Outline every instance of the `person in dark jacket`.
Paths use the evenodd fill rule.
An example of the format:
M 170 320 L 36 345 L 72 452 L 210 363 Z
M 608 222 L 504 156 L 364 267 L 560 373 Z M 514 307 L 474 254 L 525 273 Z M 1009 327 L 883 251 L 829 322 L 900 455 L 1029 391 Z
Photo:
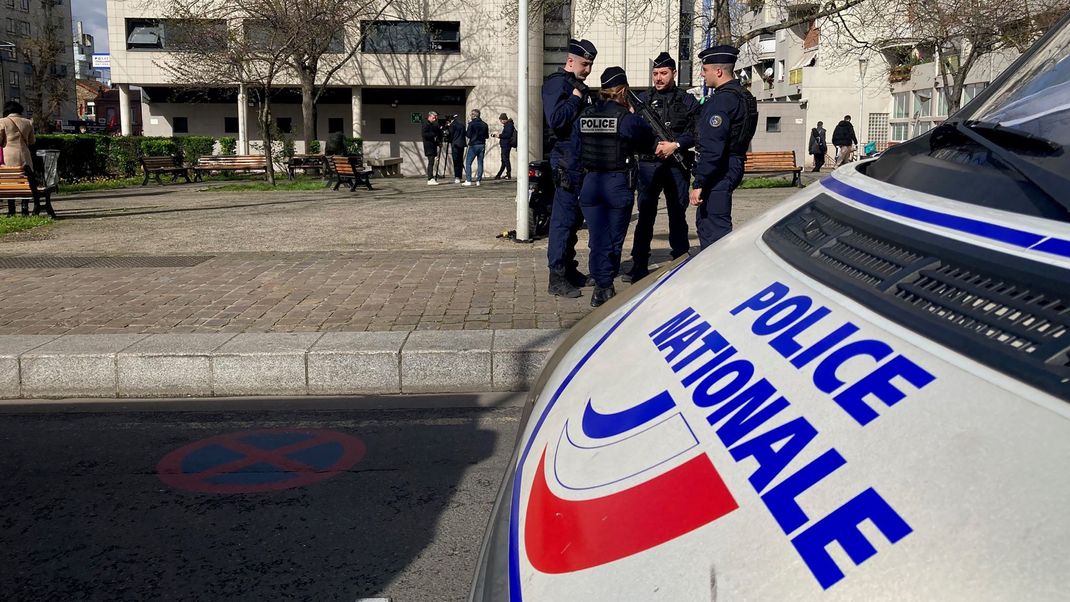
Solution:
M 434 166 L 441 140 L 442 133 L 440 125 L 437 122 L 438 117 L 436 112 L 432 111 L 428 113 L 422 129 L 423 148 L 425 157 L 427 157 L 427 171 L 428 185 L 438 185 L 437 179 L 435 179 Z
M 509 119 L 507 113 L 502 113 L 499 117 L 499 122 L 503 125 L 502 133 L 492 135 L 498 138 L 501 152 L 502 160 L 501 168 L 495 178 L 497 180 L 502 178 L 502 173 L 505 172 L 505 179 L 511 179 L 511 164 L 510 155 L 511 149 L 515 147 L 517 132 L 513 120 Z
M 452 157 L 454 177 L 453 184 L 460 184 L 463 178 L 464 162 L 464 156 L 466 145 L 466 133 L 464 121 L 460 119 L 459 115 L 454 115 L 451 122 L 448 132 L 448 138 L 450 145 Z
M 808 147 L 808 152 L 814 156 L 814 165 L 813 172 L 818 172 L 823 166 L 827 152 L 826 130 L 823 127 L 823 122 L 818 121 L 817 126 L 811 130 Z
M 838 123 L 834 130 L 832 138 L 832 143 L 839 149 L 839 159 L 838 166 L 841 166 L 852 161 L 854 148 L 857 144 L 857 140 L 850 115 L 846 115 L 842 121 Z
M 489 127 L 480 117 L 479 109 L 473 109 L 470 113 L 470 120 L 467 128 L 468 148 L 466 163 L 467 180 L 461 185 L 468 186 L 474 185 L 479 186 L 483 177 L 485 149 L 486 141 L 489 137 Z M 472 165 L 474 160 L 478 160 L 478 171 L 473 181 Z

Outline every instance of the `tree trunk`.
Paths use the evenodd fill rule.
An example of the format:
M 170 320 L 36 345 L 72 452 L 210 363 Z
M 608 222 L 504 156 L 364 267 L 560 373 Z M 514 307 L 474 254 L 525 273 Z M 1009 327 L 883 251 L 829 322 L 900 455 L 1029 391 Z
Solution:
M 301 72 L 301 79 L 303 137 L 305 148 L 305 152 L 307 155 L 311 140 L 316 139 L 316 132 L 314 94 L 315 90 L 314 79 L 314 74 L 307 72 Z
M 261 106 L 260 117 L 260 123 L 263 134 L 263 138 L 266 170 L 266 176 L 267 182 L 273 186 L 275 185 L 275 178 L 272 149 L 273 145 L 272 127 L 271 118 L 270 103 L 266 94 L 265 95 Z

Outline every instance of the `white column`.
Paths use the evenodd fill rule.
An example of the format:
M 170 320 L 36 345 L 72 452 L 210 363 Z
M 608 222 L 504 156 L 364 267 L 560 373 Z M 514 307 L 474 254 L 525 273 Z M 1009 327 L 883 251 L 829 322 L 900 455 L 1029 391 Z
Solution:
M 529 80 L 528 41 L 529 10 L 528 0 L 519 0 L 518 5 L 517 77 L 517 116 L 516 123 L 521 125 L 518 135 L 518 152 L 516 170 L 517 177 L 516 204 L 516 241 L 530 241 L 529 224 L 528 189 L 529 182 L 528 173 L 530 128 L 526 127 L 529 122 Z
M 121 133 L 124 137 L 132 135 L 132 115 L 130 103 L 130 89 L 129 84 L 119 84 L 120 118 Z
M 352 86 L 351 91 L 352 97 L 351 101 L 352 131 L 352 137 L 362 138 L 362 109 L 361 86 Z
M 247 113 L 248 103 L 248 98 L 246 88 L 244 84 L 239 84 L 237 104 L 238 114 L 238 133 L 237 154 L 244 155 L 249 154 L 248 125 L 247 123 L 248 119 Z

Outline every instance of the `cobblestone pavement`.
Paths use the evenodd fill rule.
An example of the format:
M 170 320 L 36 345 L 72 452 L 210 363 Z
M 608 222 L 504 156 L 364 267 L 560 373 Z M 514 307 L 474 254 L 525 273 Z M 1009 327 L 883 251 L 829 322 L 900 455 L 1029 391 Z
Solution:
M 589 312 L 589 289 L 578 299 L 553 298 L 546 293 L 545 240 L 526 246 L 494 238 L 495 233 L 510 227 L 514 214 L 512 185 L 503 182 L 478 188 L 442 187 L 430 189 L 415 180 L 377 180 L 380 192 L 352 195 L 321 191 L 294 193 L 219 192 L 206 188 L 149 189 L 143 196 L 85 195 L 55 204 L 62 219 L 47 229 L 0 240 L 0 334 L 56 334 L 351 331 L 569 327 Z M 793 189 L 738 191 L 735 221 L 739 224 L 793 193 Z M 668 260 L 664 215 L 656 230 L 654 262 Z M 585 237 L 577 247 L 585 252 Z

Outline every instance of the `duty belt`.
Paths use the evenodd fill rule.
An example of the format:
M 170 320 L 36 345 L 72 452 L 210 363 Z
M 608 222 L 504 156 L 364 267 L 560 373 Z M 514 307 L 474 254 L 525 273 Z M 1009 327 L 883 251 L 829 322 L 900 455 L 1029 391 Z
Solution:
M 637 157 L 638 161 L 645 162 L 653 162 L 660 161 L 662 160 L 655 155 L 651 154 L 638 154 Z

